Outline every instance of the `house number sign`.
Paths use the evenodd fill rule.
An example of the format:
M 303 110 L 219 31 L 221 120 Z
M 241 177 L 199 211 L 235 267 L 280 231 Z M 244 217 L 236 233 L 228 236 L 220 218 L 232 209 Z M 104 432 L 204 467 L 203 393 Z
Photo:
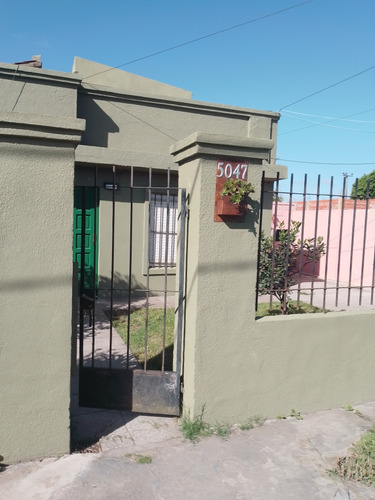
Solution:
M 248 164 L 235 162 L 221 161 L 217 161 L 217 178 L 225 177 L 225 180 L 232 178 L 237 179 L 241 179 L 246 181 L 247 179 Z
M 239 221 L 238 216 L 228 215 L 224 216 L 218 212 L 221 210 L 219 208 L 220 202 L 222 201 L 221 192 L 226 181 L 231 178 L 235 180 L 240 179 L 247 182 L 248 170 L 248 163 L 229 160 L 217 160 L 216 177 L 215 204 L 214 221 L 219 222 L 224 222 Z

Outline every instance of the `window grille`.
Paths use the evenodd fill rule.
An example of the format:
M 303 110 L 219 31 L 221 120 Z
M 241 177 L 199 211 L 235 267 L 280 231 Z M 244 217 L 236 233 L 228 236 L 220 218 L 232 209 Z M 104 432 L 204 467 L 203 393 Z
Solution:
M 150 267 L 176 267 L 177 233 L 178 203 L 178 195 L 152 193 L 149 206 L 150 212 L 149 245 L 149 263 Z

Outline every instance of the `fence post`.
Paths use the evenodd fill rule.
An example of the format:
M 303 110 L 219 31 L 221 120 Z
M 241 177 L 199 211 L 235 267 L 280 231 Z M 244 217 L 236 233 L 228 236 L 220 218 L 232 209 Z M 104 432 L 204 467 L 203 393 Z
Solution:
M 252 326 L 255 320 L 255 295 L 257 267 L 258 227 L 260 212 L 260 194 L 262 171 L 266 169 L 266 178 L 271 179 L 275 174 L 275 165 L 271 168 L 266 161 L 274 144 L 272 140 L 266 139 L 232 137 L 198 132 L 172 146 L 171 153 L 179 167 L 179 186 L 187 189 L 189 214 L 186 277 L 186 308 L 184 362 L 184 412 L 193 417 L 199 415 L 204 407 L 206 420 L 243 418 L 249 415 L 249 403 L 246 399 L 246 382 L 241 367 L 251 355 L 249 340 Z M 217 167 L 218 160 L 236 161 L 248 164 L 248 181 L 255 187 L 255 193 L 251 194 L 251 208 L 242 222 L 214 222 L 214 213 Z

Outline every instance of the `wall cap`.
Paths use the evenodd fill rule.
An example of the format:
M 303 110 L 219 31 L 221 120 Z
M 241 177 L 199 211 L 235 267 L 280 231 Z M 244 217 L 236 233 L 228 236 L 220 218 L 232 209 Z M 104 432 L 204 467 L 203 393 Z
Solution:
M 7 77 L 17 80 L 21 79 L 24 80 L 42 80 L 52 82 L 55 84 L 59 84 L 68 85 L 77 88 L 81 82 L 81 78 L 74 74 L 58 71 L 48 70 L 13 64 L 0 63 L 0 76 Z
M 206 155 L 220 157 L 252 158 L 257 159 L 264 160 L 268 159 L 269 153 L 274 146 L 274 141 L 270 139 L 254 138 L 248 138 L 201 132 L 196 132 L 179 141 L 170 147 L 170 154 L 173 156 L 176 163 L 182 163 L 189 161 L 198 156 Z
M 85 129 L 85 120 L 68 117 L 57 117 L 29 114 L 14 112 L 0 112 L 0 137 L 7 138 L 20 138 L 36 140 L 50 140 L 67 142 L 79 144 L 82 134 Z

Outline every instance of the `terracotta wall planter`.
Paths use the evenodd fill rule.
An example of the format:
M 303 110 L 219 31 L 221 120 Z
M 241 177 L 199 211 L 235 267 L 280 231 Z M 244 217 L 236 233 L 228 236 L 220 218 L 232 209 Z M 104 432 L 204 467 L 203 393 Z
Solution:
M 227 216 L 238 216 L 242 217 L 246 212 L 246 204 L 244 201 L 240 203 L 235 204 L 230 201 L 230 196 L 224 196 L 217 201 L 217 214 Z

